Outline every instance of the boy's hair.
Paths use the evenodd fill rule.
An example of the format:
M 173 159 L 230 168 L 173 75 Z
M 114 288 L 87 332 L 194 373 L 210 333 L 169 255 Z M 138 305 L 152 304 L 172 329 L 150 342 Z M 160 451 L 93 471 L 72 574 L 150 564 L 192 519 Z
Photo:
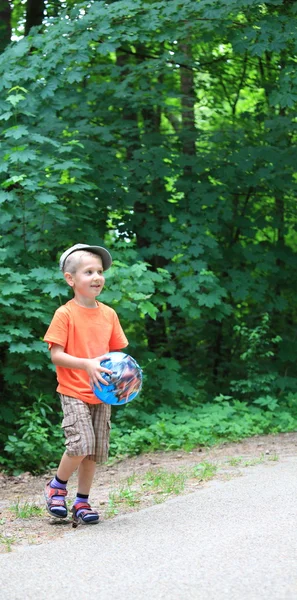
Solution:
M 96 256 L 94 257 L 100 258 L 98 255 L 89 251 L 81 250 L 82 251 L 77 251 L 69 255 L 69 257 L 65 260 L 64 267 L 64 272 L 68 272 L 74 275 L 79 267 L 81 260 L 81 258 L 85 255 Z

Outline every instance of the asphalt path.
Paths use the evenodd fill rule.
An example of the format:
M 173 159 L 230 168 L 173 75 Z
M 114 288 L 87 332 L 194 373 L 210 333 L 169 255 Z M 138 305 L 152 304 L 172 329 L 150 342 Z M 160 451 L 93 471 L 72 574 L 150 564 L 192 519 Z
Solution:
M 0 557 L 0 600 L 44 600 L 56 598 L 63 600 L 174 600 L 297 600 L 297 457 L 282 457 L 279 461 L 242 469 L 242 476 L 225 481 L 215 480 L 195 492 L 137 512 L 106 521 L 99 525 L 79 528 L 65 535 L 61 539 L 38 546 L 28 546 Z

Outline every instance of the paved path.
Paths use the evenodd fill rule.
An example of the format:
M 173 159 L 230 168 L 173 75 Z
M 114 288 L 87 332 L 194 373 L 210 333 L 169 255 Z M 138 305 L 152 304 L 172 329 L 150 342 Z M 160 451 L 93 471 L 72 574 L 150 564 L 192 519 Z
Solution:
M 55 598 L 68 600 L 297 600 L 297 458 L 281 458 L 279 462 L 246 468 L 242 476 L 226 481 L 212 481 L 205 487 L 187 496 L 182 496 L 159 505 L 91 527 L 74 530 L 59 540 L 38 546 L 31 546 L 0 556 L 0 600 L 51 600 Z

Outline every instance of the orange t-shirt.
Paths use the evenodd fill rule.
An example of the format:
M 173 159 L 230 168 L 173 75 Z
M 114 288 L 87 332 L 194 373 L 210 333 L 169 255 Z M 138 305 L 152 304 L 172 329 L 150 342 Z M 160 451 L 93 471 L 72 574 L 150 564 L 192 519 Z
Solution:
M 56 311 L 43 340 L 49 344 L 49 350 L 54 343 L 63 347 L 66 353 L 79 358 L 93 358 L 103 355 L 110 351 L 120 350 L 128 345 L 128 341 L 122 329 L 116 312 L 111 308 L 101 302 L 97 302 L 97 307 L 92 309 L 80 306 L 72 299 Z M 57 391 L 62 394 L 80 399 L 85 402 L 92 404 L 97 404 L 101 401 L 95 396 L 90 385 L 89 377 L 86 371 L 82 369 L 73 369 L 56 366 L 58 384 Z

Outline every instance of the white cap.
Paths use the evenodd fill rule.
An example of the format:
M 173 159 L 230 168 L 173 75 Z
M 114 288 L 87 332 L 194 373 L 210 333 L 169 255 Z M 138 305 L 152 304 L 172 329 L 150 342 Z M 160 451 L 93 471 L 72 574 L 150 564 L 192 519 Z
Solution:
M 66 259 L 74 252 L 82 250 L 88 251 L 92 253 L 96 254 L 101 257 L 102 261 L 103 269 L 105 271 L 109 269 L 112 263 L 112 258 L 109 252 L 104 248 L 99 246 L 95 246 L 84 244 L 76 244 L 65 251 L 61 256 L 59 262 L 60 271 L 64 271 L 64 267 Z

